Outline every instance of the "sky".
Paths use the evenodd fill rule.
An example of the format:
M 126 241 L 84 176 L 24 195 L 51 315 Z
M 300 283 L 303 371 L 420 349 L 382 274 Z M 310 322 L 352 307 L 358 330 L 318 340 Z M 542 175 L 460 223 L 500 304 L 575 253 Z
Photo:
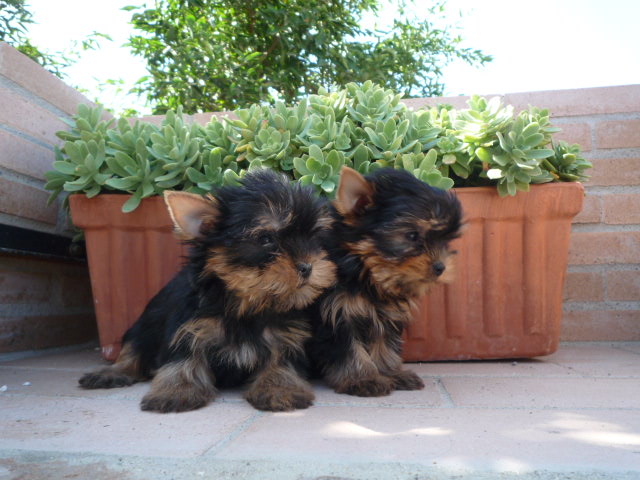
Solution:
M 640 83 L 640 0 L 538 0 L 534 2 L 519 0 L 448 0 L 446 6 L 448 20 L 459 27 L 458 33 L 463 37 L 462 46 L 479 49 L 495 58 L 483 67 L 473 67 L 457 60 L 444 70 L 445 94 L 449 96 L 477 94 L 485 95 L 520 92 L 634 84 Z M 139 4 L 142 0 L 27 0 L 37 24 L 31 27 L 29 34 L 35 44 L 51 52 L 70 49 L 73 41 L 78 41 L 95 31 L 109 34 L 114 42 L 104 42 L 100 50 L 88 52 L 68 71 L 66 82 L 75 87 L 80 87 L 91 100 L 99 99 L 102 103 L 118 112 L 132 107 L 143 113 L 151 112 L 140 98 L 123 93 L 146 73 L 144 61 L 131 55 L 124 45 L 132 31 L 129 22 L 131 13 L 120 10 L 126 5 Z M 115 89 L 99 90 L 96 86 L 107 79 L 124 79 L 124 86 L 119 92 Z M 415 0 L 415 16 L 424 17 L 429 1 Z M 380 19 L 368 19 L 381 24 L 393 14 L 392 7 L 388 6 L 381 11 Z

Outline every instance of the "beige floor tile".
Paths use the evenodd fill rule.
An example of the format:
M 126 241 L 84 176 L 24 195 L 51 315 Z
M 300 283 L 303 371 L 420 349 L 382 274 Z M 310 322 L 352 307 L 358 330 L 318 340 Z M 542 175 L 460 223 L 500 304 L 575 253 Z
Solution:
M 246 421 L 256 415 L 256 411 L 247 406 L 221 403 L 215 403 L 197 411 L 174 414 L 160 414 L 139 411 L 138 402 L 127 400 L 73 398 L 22 396 L 0 395 L 0 410 L 3 416 L 0 449 L 11 449 L 41 451 L 86 452 L 98 452 L 103 454 L 175 457 L 195 456 L 200 455 L 223 440 Z
M 632 344 L 627 344 L 629 349 L 618 348 L 614 344 L 592 343 L 585 344 L 570 344 L 562 345 L 556 353 L 546 358 L 550 362 L 569 369 L 581 375 L 604 377 L 640 377 L 640 352 L 634 352 Z
M 640 382 L 633 379 L 585 378 L 568 378 L 564 379 L 548 378 L 444 378 L 443 383 L 456 406 L 470 407 L 503 408 L 631 408 L 638 409 L 631 414 L 640 416 Z
M 553 363 L 542 359 L 486 361 L 465 361 L 447 362 L 413 363 L 405 365 L 423 377 L 458 377 L 476 376 L 483 377 L 487 376 L 500 377 L 543 376 L 565 377 L 579 374 L 566 367 Z
M 526 472 L 549 467 L 560 470 L 589 469 L 627 470 L 639 467 L 640 431 L 640 416 L 629 417 L 628 412 L 596 411 L 585 412 L 545 410 L 540 411 L 464 409 L 355 409 L 351 407 L 319 407 L 305 411 L 292 413 L 267 415 L 259 418 L 224 448 L 215 451 L 215 457 L 223 459 L 239 459 L 246 458 L 279 460 L 358 462 L 412 462 L 456 471 L 477 470 Z

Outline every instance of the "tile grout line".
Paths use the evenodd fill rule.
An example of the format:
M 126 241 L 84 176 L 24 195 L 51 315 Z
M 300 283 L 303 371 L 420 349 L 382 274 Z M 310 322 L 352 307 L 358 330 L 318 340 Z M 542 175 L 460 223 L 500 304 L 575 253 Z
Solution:
M 456 404 L 450 394 L 447 390 L 442 380 L 442 377 L 437 377 L 435 380 L 436 387 L 444 400 L 446 408 L 456 408 Z
M 619 345 L 614 345 L 612 348 L 616 350 L 622 351 L 636 355 L 640 355 L 640 352 L 636 351 L 632 349 L 627 346 L 622 345 L 618 346 Z
M 200 456 L 215 456 L 229 444 L 243 433 L 259 419 L 266 415 L 266 413 L 261 411 L 256 411 L 252 416 L 245 420 L 242 424 L 221 440 L 203 452 Z

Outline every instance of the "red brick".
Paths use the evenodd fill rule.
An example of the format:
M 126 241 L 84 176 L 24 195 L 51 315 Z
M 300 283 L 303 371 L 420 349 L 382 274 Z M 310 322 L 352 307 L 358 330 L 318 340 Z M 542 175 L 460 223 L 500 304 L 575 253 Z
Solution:
M 75 114 L 79 103 L 95 105 L 89 99 L 73 88 L 67 85 L 61 80 L 12 47 L 5 43 L 0 43 L 0 73 L 7 78 L 44 99 L 61 110 L 69 114 Z
M 589 151 L 592 149 L 591 130 L 591 125 L 584 123 L 570 123 L 568 124 L 556 124 L 555 126 L 562 129 L 562 131 L 555 134 L 553 138 L 557 141 L 565 141 L 570 144 L 579 144 L 583 152 Z
M 496 96 L 501 96 L 503 103 L 512 105 L 516 113 L 532 106 L 549 109 L 553 117 L 571 117 L 587 115 L 640 112 L 640 85 L 605 87 L 514 93 L 501 95 L 497 92 L 483 94 L 487 99 Z M 416 109 L 444 103 L 450 104 L 457 108 L 467 108 L 468 96 L 456 96 L 452 97 L 437 97 L 421 99 L 408 99 L 402 100 L 406 105 Z
M 511 104 L 518 111 L 526 108 L 531 105 L 543 108 L 548 108 L 554 117 L 566 117 L 588 115 L 640 112 L 640 85 L 628 85 L 626 86 L 617 86 L 533 92 L 515 93 L 505 95 L 505 102 Z
M 8 352 L 40 349 L 85 343 L 94 340 L 97 336 L 95 317 L 91 314 L 69 314 L 65 315 L 42 315 L 7 317 L 0 317 L 0 352 Z
M 640 194 L 613 194 L 611 195 L 602 195 L 603 204 L 604 222 L 608 224 L 640 224 Z
M 611 271 L 607 273 L 608 299 L 614 301 L 640 301 L 640 270 L 630 271 L 632 270 L 626 270 L 624 271 Z
M 53 113 L 29 101 L 23 97 L 18 95 L 14 92 L 6 89 L 0 89 L 0 118 L 0 122 L 10 126 L 17 130 L 22 131 L 51 145 L 59 145 L 63 142 L 56 137 L 55 133 L 60 130 L 68 130 L 68 126 Z
M 62 305 L 65 307 L 84 307 L 93 308 L 93 303 L 91 285 L 89 276 L 87 271 L 86 275 L 64 275 L 62 278 L 62 290 L 61 295 Z
M 427 109 L 440 104 L 448 104 L 457 109 L 465 109 L 469 108 L 468 101 L 470 97 L 468 96 L 456 96 L 452 97 L 437 97 L 423 98 L 403 99 L 402 102 L 409 108 L 414 110 Z M 497 95 L 486 95 L 485 98 L 489 99 Z
M 0 212 L 22 218 L 26 218 L 55 225 L 57 222 L 57 209 L 54 205 L 47 207 L 46 203 L 50 193 L 31 186 L 11 181 L 7 179 L 0 177 Z
M 52 281 L 50 276 L 42 273 L 20 272 L 0 270 L 0 304 L 21 304 L 42 303 L 48 301 L 51 296 Z
M 582 211 L 574 218 L 573 222 L 577 224 L 596 223 L 600 223 L 602 216 L 602 201 L 601 196 L 587 193 L 585 197 Z
M 564 302 L 598 302 L 604 300 L 604 284 L 602 274 L 598 272 L 569 272 L 567 274 L 564 291 Z
M 601 122 L 596 127 L 596 144 L 597 148 L 609 149 L 624 148 L 629 148 L 640 147 L 640 119 L 629 119 L 627 120 L 620 120 Z
M 569 254 L 569 264 L 574 265 L 632 263 L 637 263 L 640 258 L 640 231 L 622 232 L 573 232 L 571 238 L 571 242 Z
M 587 183 L 590 186 L 613 186 L 640 185 L 640 158 L 614 158 L 612 159 L 595 159 L 591 160 L 594 167 L 586 172 L 591 177 Z
M 55 160 L 54 152 L 36 144 L 5 131 L 0 130 L 0 165 L 16 172 L 39 179 L 44 179 L 44 173 L 51 170 L 53 161 Z
M 587 310 L 585 311 L 569 311 L 564 313 L 562 322 L 561 341 L 640 341 L 640 312 L 636 311 L 598 310 Z

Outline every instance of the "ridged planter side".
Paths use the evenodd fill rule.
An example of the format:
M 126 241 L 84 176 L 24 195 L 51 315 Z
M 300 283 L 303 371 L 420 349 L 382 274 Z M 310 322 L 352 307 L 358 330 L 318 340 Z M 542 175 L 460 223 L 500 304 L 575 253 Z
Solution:
M 500 198 L 494 188 L 468 188 L 456 190 L 465 211 L 466 230 L 455 246 L 459 253 L 456 260 L 456 279 L 451 285 L 437 287 L 422 299 L 407 332 L 403 357 L 408 361 L 454 360 L 531 357 L 551 354 L 558 348 L 563 308 L 563 288 L 566 271 L 572 219 L 583 208 L 584 188 L 580 183 L 556 183 L 532 186 L 530 192 L 518 194 L 514 197 Z
M 180 268 L 186 250 L 174 236 L 172 223 L 162 197 L 152 197 L 144 200 L 134 212 L 124 214 L 121 210 L 129 195 L 108 194 L 89 199 L 84 195 L 73 195 L 69 196 L 73 223 L 84 230 L 98 328 L 103 357 L 108 360 L 115 360 L 120 350 L 122 335 L 137 319 L 148 302 Z

